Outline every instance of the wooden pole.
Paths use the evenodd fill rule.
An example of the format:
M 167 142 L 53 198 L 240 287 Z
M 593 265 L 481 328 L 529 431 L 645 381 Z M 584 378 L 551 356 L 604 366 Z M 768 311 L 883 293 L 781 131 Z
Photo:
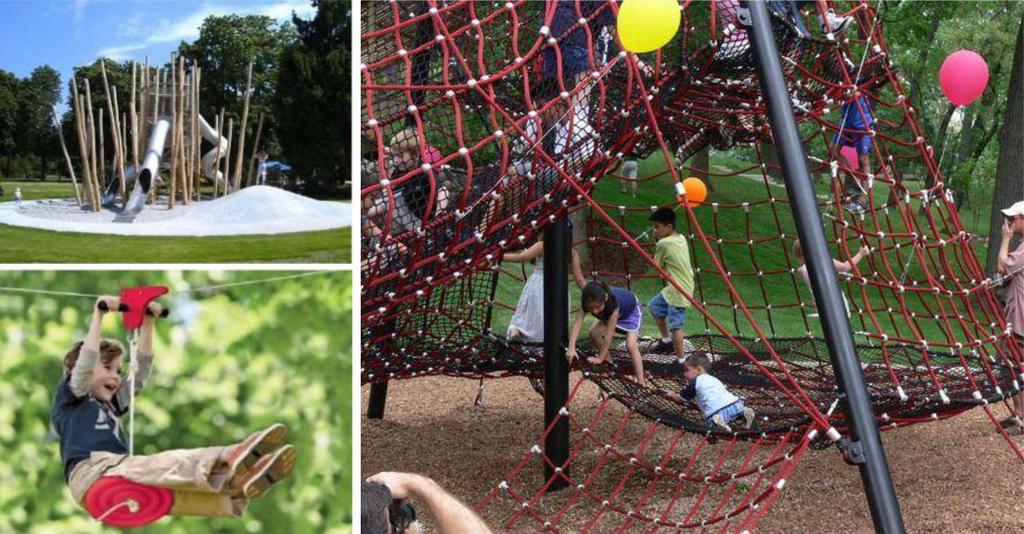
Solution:
M 199 122 L 200 112 L 200 95 L 201 69 L 193 65 L 194 88 L 193 128 L 194 150 L 194 165 L 196 170 L 194 184 L 194 188 L 196 200 L 201 200 L 201 189 L 203 169 L 202 168 L 202 135 Z
M 155 128 L 161 113 L 167 114 L 167 109 L 161 109 L 161 90 L 165 88 L 168 76 L 168 71 L 157 67 L 154 76 L 154 84 L 155 98 L 153 101 L 153 115 L 150 132 Z M 155 202 L 157 188 L 151 186 L 147 202 Z M 143 142 L 143 154 L 148 149 L 145 139 Z M 173 144 L 173 136 L 168 143 L 164 143 L 166 148 Z M 151 177 L 155 181 L 157 176 Z M 168 181 L 171 181 L 169 176 Z
M 137 176 L 138 173 L 139 161 L 138 154 L 139 150 L 138 133 L 138 122 L 136 96 L 136 89 L 137 63 L 133 61 L 131 75 L 132 77 L 128 121 L 130 121 L 130 128 L 132 144 L 132 163 Z
M 235 164 L 235 171 L 233 183 L 233 188 L 236 192 L 240 188 L 241 176 L 243 168 L 243 161 L 245 142 L 245 137 L 249 108 L 251 88 L 253 63 L 254 62 L 250 61 L 248 67 L 247 79 L 243 112 L 240 125 L 239 140 Z
M 97 212 L 100 211 L 100 201 L 101 195 L 99 185 L 99 181 L 100 177 L 97 170 L 97 144 L 96 121 L 96 116 L 93 109 L 91 99 L 91 90 L 88 78 L 85 79 L 85 106 L 87 110 L 89 128 L 90 148 L 90 160 L 93 194 L 93 210 Z
M 224 136 L 225 126 L 225 109 L 221 108 L 217 122 L 217 134 L 222 138 L 227 138 Z M 215 163 L 215 167 L 217 171 L 220 171 L 222 165 L 221 160 L 222 155 L 226 159 L 227 154 L 221 154 L 221 143 L 217 142 L 217 159 Z M 226 195 L 228 187 L 228 176 L 226 170 L 221 175 L 221 193 Z M 217 179 L 215 173 L 215 180 Z M 214 196 L 216 199 L 216 192 Z M 224 148 L 229 148 L 229 146 Z
M 99 148 L 98 156 L 99 164 L 99 177 L 100 181 L 99 185 L 101 194 L 105 187 L 104 181 L 106 180 L 105 139 L 103 108 L 99 108 L 98 111 L 98 128 L 97 128 Z
M 178 138 L 178 153 L 176 154 L 179 173 L 177 180 L 177 185 L 182 196 L 187 198 L 187 184 L 185 150 L 185 139 L 184 114 L 186 102 L 185 95 L 185 91 L 184 58 L 179 56 L 178 63 L 177 93 L 179 104 L 177 110 L 177 114 L 175 128 Z
M 128 126 L 129 122 L 126 114 L 122 114 L 121 121 L 120 123 L 122 128 L 121 136 L 120 140 L 122 148 L 127 145 L 129 137 Z M 119 167 L 123 169 L 126 163 L 125 161 L 119 162 Z
M 228 124 L 227 153 L 225 159 L 225 189 L 224 193 L 226 194 L 230 192 L 230 179 L 226 177 L 231 176 L 231 155 L 233 131 L 233 118 L 229 118 Z
M 85 134 L 85 127 L 81 99 L 78 89 L 77 83 L 77 79 L 73 77 L 72 84 L 73 108 L 75 116 L 76 128 L 77 138 L 78 136 L 80 159 L 82 163 L 85 202 L 92 206 L 92 191 L 89 182 L 88 151 Z
M 110 127 L 114 144 L 114 159 L 117 169 L 115 169 L 119 182 L 119 192 L 122 198 L 126 198 L 125 193 L 125 182 L 123 170 L 119 134 L 121 129 L 118 120 L 120 114 L 117 104 L 117 98 L 116 87 L 111 90 L 105 68 L 105 60 L 101 60 L 101 73 L 104 86 L 104 92 L 107 99 L 107 107 L 110 119 Z M 107 177 L 104 171 L 103 176 Z
M 170 174 L 168 184 L 168 209 L 173 209 L 176 195 L 177 167 L 177 154 L 178 138 L 177 133 L 180 128 L 180 124 L 177 118 L 177 94 L 176 87 L 177 69 L 172 55 L 171 69 L 170 76 L 171 81 L 170 102 L 170 110 L 174 122 L 173 127 L 170 133 L 172 137 L 171 141 L 170 162 Z
M 56 116 L 56 107 L 54 107 L 55 119 L 58 119 L 56 124 L 59 140 L 71 180 L 73 184 L 76 202 L 79 207 L 82 203 L 82 199 L 73 165 L 69 154 L 63 134 L 62 122 L 59 117 Z
M 264 116 L 262 111 L 259 116 L 257 128 L 253 146 L 251 151 L 250 166 L 249 164 L 246 180 L 246 186 L 252 185 L 253 178 L 256 161 L 257 152 L 259 148 Z
M 213 162 L 212 173 L 211 179 L 213 183 L 213 198 L 216 198 L 219 185 L 219 181 L 217 177 L 220 167 L 219 157 L 220 153 L 220 143 L 216 141 L 216 145 L 214 148 L 216 157 Z M 219 115 L 214 117 L 214 128 L 219 137 L 221 129 L 220 117 Z

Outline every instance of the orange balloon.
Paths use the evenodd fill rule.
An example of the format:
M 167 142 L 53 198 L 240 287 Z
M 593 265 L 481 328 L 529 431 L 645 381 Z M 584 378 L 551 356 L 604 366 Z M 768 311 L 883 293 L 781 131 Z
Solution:
M 691 208 L 699 206 L 704 202 L 707 196 L 707 188 L 703 181 L 695 177 L 690 177 L 685 179 L 682 183 L 688 205 Z

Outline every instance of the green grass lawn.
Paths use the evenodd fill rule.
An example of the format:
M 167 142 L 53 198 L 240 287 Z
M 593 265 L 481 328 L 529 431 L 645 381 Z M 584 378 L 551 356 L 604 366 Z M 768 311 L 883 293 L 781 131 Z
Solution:
M 710 242 L 710 251 L 697 239 L 691 240 L 693 262 L 700 270 L 695 295 L 727 331 L 744 335 L 756 335 L 751 323 L 734 305 L 740 301 L 750 308 L 753 321 L 769 337 L 820 335 L 820 323 L 814 312 L 810 291 L 798 276 L 789 272 L 795 228 L 783 184 L 767 185 L 759 177 L 729 176 L 710 178 L 713 187 L 704 206 L 693 209 L 695 216 L 705 233 L 722 238 L 724 243 Z M 600 202 L 615 205 L 648 207 L 665 204 L 673 199 L 672 178 L 667 175 L 641 184 L 635 200 L 620 192 L 618 180 L 610 178 L 599 181 L 593 196 Z M 868 289 L 868 301 L 882 323 L 882 332 L 912 337 L 906 317 L 885 312 L 886 307 L 902 308 L 890 290 Z M 645 303 L 663 287 L 662 282 L 634 251 L 624 249 L 630 258 L 630 288 Z M 623 214 L 612 208 L 609 212 L 635 238 L 650 229 L 647 210 Z M 499 278 L 496 301 L 514 307 L 523 283 L 506 275 Z M 695 310 L 687 315 L 686 334 L 718 333 L 719 329 Z M 723 173 L 749 168 L 753 164 L 713 152 L 711 163 L 713 170 Z M 906 272 L 906 282 L 921 278 L 923 272 L 916 258 L 907 263 L 897 261 L 894 251 L 886 255 L 893 271 Z M 914 319 L 914 323 L 927 340 L 945 341 L 949 338 L 934 320 Z M 907 297 L 905 308 L 921 315 L 934 308 L 937 298 Z M 652 176 L 664 171 L 664 162 L 657 156 L 640 163 L 638 177 Z M 496 306 L 493 324 L 495 332 L 504 333 L 512 311 Z M 712 255 L 720 258 L 739 297 L 732 299 L 725 280 L 714 267 Z M 876 269 L 884 272 L 882 253 L 875 252 L 859 265 L 861 270 Z M 843 227 L 827 217 L 824 221 L 827 238 L 833 239 L 844 232 Z M 878 331 L 854 311 L 851 320 L 853 330 Z M 602 258 L 602 265 L 614 265 L 620 257 L 617 247 L 608 247 L 601 252 L 615 257 Z M 854 291 L 851 306 L 864 305 L 858 287 L 843 282 L 844 292 Z M 823 179 L 814 186 L 821 200 L 830 196 L 829 180 Z M 645 315 L 642 334 L 657 336 L 657 328 L 649 315 Z M 873 189 L 877 204 L 888 197 L 887 185 L 876 183 Z M 680 211 L 680 231 L 686 234 L 696 230 Z M 861 246 L 851 233 L 845 238 L 851 255 Z M 893 212 L 894 231 L 904 231 L 906 226 Z M 504 269 L 518 274 L 522 272 L 519 264 L 505 263 Z M 648 232 L 644 240 L 653 256 L 654 236 Z M 573 284 L 571 305 L 577 309 L 579 293 Z M 912 199 L 915 217 L 922 223 L 926 218 L 916 212 L 920 202 Z M 626 286 L 626 279 L 606 279 L 613 285 Z M 987 228 L 968 228 L 969 232 L 986 234 Z M 724 205 L 737 206 L 750 202 L 749 210 Z M 715 211 L 712 202 L 720 203 L 724 206 Z M 768 204 L 769 191 L 777 202 Z M 833 247 L 833 255 L 842 258 L 838 250 Z M 807 305 L 802 309 L 798 306 L 801 300 Z M 748 174 L 760 175 L 756 168 Z M 879 279 L 895 279 L 883 274 Z M 868 341 L 863 337 L 857 337 L 858 342 Z
M 0 224 L 0 262 L 7 263 L 225 263 L 250 262 L 327 263 L 350 263 L 351 228 L 273 235 L 193 237 L 157 237 L 113 236 L 40 230 Z M 5 195 L 0 201 L 12 201 L 15 187 L 21 187 L 24 200 L 51 198 L 74 197 L 73 189 L 70 183 L 11 182 L 3 181 Z

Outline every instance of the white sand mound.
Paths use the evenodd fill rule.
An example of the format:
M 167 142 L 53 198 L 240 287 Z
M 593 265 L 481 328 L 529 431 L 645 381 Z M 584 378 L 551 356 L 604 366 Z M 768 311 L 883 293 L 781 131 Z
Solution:
M 170 236 L 201 236 L 271 234 L 323 230 L 351 226 L 350 204 L 316 200 L 269 186 L 253 186 L 217 199 L 184 205 L 180 204 L 168 211 L 165 200 L 143 208 L 133 223 L 114 223 L 115 211 L 105 209 L 98 213 L 83 210 L 68 199 L 29 201 L 17 205 L 12 202 L 0 204 L 0 223 L 49 230 L 124 235 Z

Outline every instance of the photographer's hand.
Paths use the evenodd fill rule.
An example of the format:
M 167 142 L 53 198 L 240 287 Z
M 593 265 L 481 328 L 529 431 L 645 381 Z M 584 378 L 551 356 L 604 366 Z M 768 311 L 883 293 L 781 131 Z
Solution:
M 418 474 L 394 472 L 382 472 L 368 478 L 367 482 L 382 484 L 388 487 L 394 499 L 405 500 L 414 497 L 424 502 L 428 508 L 442 534 L 489 534 L 491 531 L 479 516 L 471 509 L 446 492 L 431 479 Z

